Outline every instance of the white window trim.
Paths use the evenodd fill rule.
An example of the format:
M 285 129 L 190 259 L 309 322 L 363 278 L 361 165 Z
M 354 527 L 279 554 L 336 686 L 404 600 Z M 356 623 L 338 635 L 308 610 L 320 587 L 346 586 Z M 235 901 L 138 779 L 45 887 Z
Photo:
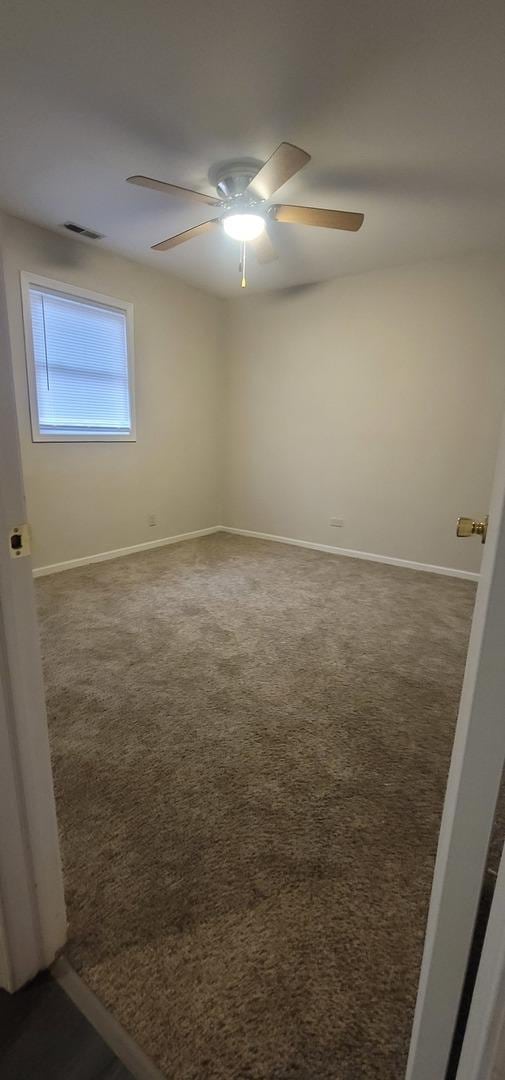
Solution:
M 83 443 L 136 442 L 135 385 L 133 305 L 134 304 L 116 298 L 25 271 L 20 271 L 26 362 L 32 439 L 33 443 Z M 56 293 L 83 299 L 98 304 L 124 311 L 126 316 L 127 342 L 128 380 L 130 401 L 131 433 L 105 434 L 84 433 L 68 434 L 45 434 L 40 431 L 37 398 L 30 297 L 29 290 L 32 285 L 46 288 Z

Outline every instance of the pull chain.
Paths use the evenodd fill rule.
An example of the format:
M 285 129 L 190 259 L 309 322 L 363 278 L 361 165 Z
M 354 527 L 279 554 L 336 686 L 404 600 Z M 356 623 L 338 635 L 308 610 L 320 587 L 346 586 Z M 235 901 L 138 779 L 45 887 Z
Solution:
M 241 287 L 245 289 L 247 285 L 246 272 L 246 243 L 245 239 L 242 243 L 241 269 L 242 276 L 241 279 Z

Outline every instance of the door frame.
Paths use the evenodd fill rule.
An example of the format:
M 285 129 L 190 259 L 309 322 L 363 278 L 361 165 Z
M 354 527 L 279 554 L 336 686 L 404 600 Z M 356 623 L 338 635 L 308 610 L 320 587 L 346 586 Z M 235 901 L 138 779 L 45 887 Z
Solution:
M 0 265 L 0 596 L 0 815 L 4 832 L 0 844 L 0 984 L 13 991 L 51 963 L 66 941 L 66 919 L 32 572 L 31 556 L 11 558 L 8 538 L 13 527 L 25 523 L 26 513 L 3 275 Z M 440 833 L 406 1080 L 443 1080 L 458 1011 L 505 752 L 505 729 L 499 707 L 505 696 L 505 431 L 496 466 L 488 539 L 483 560 Z
M 31 556 L 11 557 L 10 541 L 12 529 L 27 522 L 9 337 L 3 268 L 0 263 L 0 483 L 0 818 L 2 825 L 0 841 L 0 986 L 13 992 L 42 969 L 50 965 L 66 941 L 66 920 L 61 863 L 53 789 L 44 691 L 32 572 Z

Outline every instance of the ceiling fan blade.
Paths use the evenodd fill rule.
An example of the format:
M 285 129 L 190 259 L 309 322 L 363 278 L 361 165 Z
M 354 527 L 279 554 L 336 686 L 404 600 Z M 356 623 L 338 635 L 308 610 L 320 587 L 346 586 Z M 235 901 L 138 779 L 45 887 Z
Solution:
M 220 205 L 221 201 L 215 197 L 161 181 L 148 177 L 140 175 L 135 175 L 127 178 L 127 182 L 139 186 L 144 187 L 170 195 L 180 196 L 205 203 L 209 205 Z
M 313 226 L 351 231 L 358 231 L 364 221 L 364 215 L 360 213 L 291 205 L 280 205 L 271 206 L 269 213 L 273 220 L 280 222 Z
M 273 246 L 272 242 L 266 228 L 260 235 L 250 242 L 255 254 L 256 258 L 260 264 L 265 264 L 278 259 L 278 255 Z
M 310 155 L 298 147 L 286 142 L 282 142 L 251 181 L 246 189 L 248 194 L 252 194 L 259 199 L 269 200 L 275 191 L 300 170 L 310 159 Z
M 198 225 L 173 236 L 152 246 L 152 250 L 157 251 L 165 251 L 175 247 L 197 236 L 212 231 L 216 227 L 220 225 L 221 219 L 215 218 Z

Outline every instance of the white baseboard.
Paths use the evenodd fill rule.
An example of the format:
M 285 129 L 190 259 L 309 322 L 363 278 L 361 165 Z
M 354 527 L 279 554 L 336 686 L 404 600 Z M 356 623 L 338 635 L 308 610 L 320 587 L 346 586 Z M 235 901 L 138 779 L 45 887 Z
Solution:
M 39 567 L 33 569 L 33 577 L 39 577 L 64 571 L 93 563 L 107 561 L 139 552 L 157 548 L 221 531 L 221 525 L 206 528 L 142 543 L 140 544 L 95 554 L 58 563 Z
M 211 527 L 122 548 L 36 568 L 32 571 L 35 578 L 98 562 L 105 561 L 219 532 L 223 532 L 297 546 L 343 556 L 390 565 L 469 580 L 478 581 L 480 573 L 422 563 L 389 556 L 338 547 L 309 541 L 227 526 L 217 525 Z
M 456 568 L 444 567 L 356 550 L 347 549 L 319 543 L 226 526 L 222 526 L 218 531 L 302 547 L 338 555 L 391 565 L 411 569 L 475 581 L 479 580 L 479 573 L 462 570 Z

